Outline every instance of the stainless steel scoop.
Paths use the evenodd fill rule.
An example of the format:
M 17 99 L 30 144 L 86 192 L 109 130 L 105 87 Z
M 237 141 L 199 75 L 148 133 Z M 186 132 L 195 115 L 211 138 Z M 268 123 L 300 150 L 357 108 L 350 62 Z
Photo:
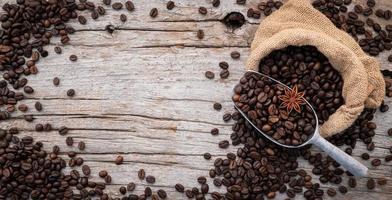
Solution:
M 318 119 L 317 115 L 315 111 L 309 102 L 303 99 L 308 106 L 312 109 L 316 122 L 315 130 L 312 136 L 305 142 L 300 145 L 296 146 L 282 144 L 277 141 L 259 129 L 248 117 L 245 113 L 234 104 L 235 107 L 238 111 L 248 122 L 248 123 L 252 125 L 255 130 L 271 141 L 280 146 L 288 148 L 299 148 L 309 144 L 313 144 L 315 145 L 326 153 L 347 170 L 355 176 L 360 177 L 366 176 L 368 172 L 368 168 L 358 161 L 337 147 L 330 143 L 322 137 L 320 136 L 319 129 Z M 252 70 L 248 70 L 248 72 L 256 74 L 262 76 L 271 80 L 277 84 L 279 84 L 290 89 L 288 86 L 268 76 Z

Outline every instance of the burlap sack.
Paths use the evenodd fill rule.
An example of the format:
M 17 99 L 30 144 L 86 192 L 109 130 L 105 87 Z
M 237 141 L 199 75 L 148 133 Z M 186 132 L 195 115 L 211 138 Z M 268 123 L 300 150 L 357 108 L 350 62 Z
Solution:
M 278 10 L 262 21 L 256 33 L 253 41 L 251 45 L 251 53 L 247 63 L 247 69 L 258 70 L 259 63 L 261 59 L 273 51 L 283 48 L 290 45 L 297 46 L 309 45 L 317 47 L 319 51 L 325 55 L 336 70 L 339 71 L 344 80 L 343 91 L 342 91 L 345 102 L 320 128 L 321 134 L 324 138 L 340 132 L 349 127 L 355 120 L 365 107 L 374 108 L 378 107 L 382 102 L 385 92 L 385 83 L 381 74 L 379 64 L 376 59 L 365 54 L 357 43 L 351 36 L 335 27 L 333 23 L 321 13 L 312 7 L 309 0 L 289 0 Z

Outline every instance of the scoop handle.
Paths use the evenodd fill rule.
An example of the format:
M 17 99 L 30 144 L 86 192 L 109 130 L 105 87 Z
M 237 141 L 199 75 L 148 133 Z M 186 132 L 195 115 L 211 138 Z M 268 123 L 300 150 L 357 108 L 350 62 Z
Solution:
M 329 142 L 319 135 L 317 135 L 312 142 L 311 142 L 325 152 L 337 162 L 340 164 L 347 170 L 352 174 L 357 177 L 362 177 L 366 176 L 368 172 L 368 168 L 364 165 L 340 149 Z

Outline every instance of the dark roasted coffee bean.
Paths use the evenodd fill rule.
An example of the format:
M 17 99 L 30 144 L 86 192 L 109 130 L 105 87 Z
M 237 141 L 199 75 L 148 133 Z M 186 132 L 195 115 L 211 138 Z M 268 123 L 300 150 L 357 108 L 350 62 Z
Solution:
M 348 181 L 348 183 L 349 187 L 354 188 L 357 186 L 357 183 L 355 178 L 350 177 Z
M 120 17 L 120 19 L 122 22 L 126 22 L 127 20 L 127 16 L 125 14 L 121 14 Z
M 54 48 L 55 53 L 60 54 L 62 53 L 62 51 L 61 47 L 57 46 Z
M 135 7 L 132 1 L 127 1 L 126 3 L 125 1 L 125 6 L 127 10 L 131 12 L 132 11 L 134 11 Z
M 87 165 L 83 165 L 82 167 L 82 171 L 84 175 L 89 176 L 91 172 L 90 167 Z
M 112 177 L 109 175 L 105 176 L 104 179 L 105 183 L 109 184 L 110 183 L 112 182 Z
M 83 16 L 78 16 L 78 20 L 80 24 L 85 25 L 87 23 L 87 19 Z
M 178 183 L 175 185 L 175 187 L 176 191 L 182 193 L 183 193 L 185 189 L 183 185 Z
M 228 78 L 230 74 L 228 70 L 227 69 L 223 69 L 220 73 L 220 77 L 223 79 L 227 79 Z
M 72 55 L 69 57 L 70 61 L 74 61 L 73 62 L 77 61 L 77 59 L 78 59 L 76 55 Z
M 117 3 L 112 4 L 112 8 L 115 10 L 121 10 L 123 6 L 123 4 L 119 2 L 115 2 Z
M 218 128 L 215 128 L 211 129 L 210 133 L 213 135 L 218 135 L 219 133 L 219 129 Z
M 103 4 L 107 5 L 111 5 L 111 0 L 102 0 L 103 2 Z
M 127 184 L 127 191 L 131 192 L 135 190 L 136 186 L 136 184 L 132 182 L 131 182 Z
M 41 103 L 37 101 L 35 104 L 35 109 L 38 111 L 42 111 L 42 104 Z
M 229 68 L 229 64 L 226 62 L 223 61 L 219 63 L 219 67 L 222 69 L 228 69 Z
M 371 162 L 372 165 L 375 166 L 380 166 L 381 164 L 381 160 L 376 158 L 377 159 L 373 159 Z
M 230 113 L 227 113 L 223 115 L 223 121 L 226 122 L 230 121 L 232 117 Z
M 28 111 L 28 106 L 24 104 L 20 104 L 18 107 L 18 110 L 22 112 L 24 112 Z
M 204 31 L 202 30 L 198 30 L 197 33 L 197 38 L 199 39 L 203 39 L 204 37 Z
M 34 92 L 34 89 L 33 88 L 29 86 L 25 86 L 24 88 L 24 92 L 28 94 L 30 94 Z
M 204 154 L 203 155 L 204 159 L 209 160 L 211 159 L 211 154 L 210 153 L 206 153 Z
M 201 191 L 203 194 L 207 194 L 209 190 L 209 188 L 208 184 L 205 183 L 201 185 Z
M 112 25 L 107 25 L 105 28 L 106 31 L 111 34 L 115 31 L 115 27 Z
M 60 83 L 60 79 L 57 77 L 56 76 L 53 80 L 53 84 L 56 86 L 58 86 Z
M 232 53 L 230 54 L 233 59 L 239 59 L 240 57 L 240 53 L 237 51 L 232 51 L 234 52 L 230 52 Z
M 219 103 L 217 102 L 213 104 L 213 108 L 216 110 L 218 110 L 218 111 L 222 109 L 222 105 Z
M 123 164 L 123 160 L 124 160 L 122 156 L 117 156 L 115 160 L 115 164 L 118 165 L 119 165 Z
M 172 1 L 168 1 L 166 5 L 166 7 L 168 10 L 172 10 L 175 6 L 175 3 Z
M 34 120 L 33 115 L 24 115 L 24 117 L 25 121 L 30 122 L 32 122 Z
M 375 187 L 375 180 L 373 178 L 369 178 L 367 182 L 367 188 L 370 189 L 374 189 Z
M 206 15 L 208 11 L 207 10 L 205 7 L 199 7 L 199 13 L 203 15 Z
M 335 189 L 331 188 L 330 187 L 327 191 L 328 196 L 332 197 L 336 196 L 337 193 Z
M 72 97 L 75 95 L 75 90 L 73 89 L 69 89 L 67 92 L 67 96 Z
M 246 2 L 246 0 L 236 0 L 236 3 L 240 5 L 244 5 Z
M 378 180 L 377 178 L 377 183 L 382 186 L 382 185 L 386 185 L 387 183 L 387 179 L 385 178 L 379 178 Z
M 369 154 L 367 153 L 363 153 L 361 156 L 362 159 L 367 160 L 370 158 Z
M 387 155 L 384 160 L 386 161 L 384 162 L 388 162 L 392 161 L 392 155 Z
M 78 143 L 78 149 L 82 151 L 85 150 L 86 145 L 84 145 L 86 144 L 82 141 Z
M 164 190 L 160 189 L 157 191 L 158 196 L 162 199 L 166 199 L 167 198 L 167 194 Z
M 106 11 L 104 7 L 100 6 L 98 6 L 96 12 L 100 15 L 105 15 Z
M 126 191 L 126 187 L 122 186 L 119 188 L 119 192 L 123 195 L 126 194 L 127 190 Z
M 65 126 L 61 126 L 59 129 L 59 134 L 62 135 L 66 135 L 68 132 L 68 128 Z
M 387 112 L 389 110 L 389 106 L 384 104 L 382 104 L 379 108 L 380 112 Z
M 209 79 L 213 79 L 215 76 L 215 74 L 214 73 L 210 71 L 206 71 L 205 73 L 205 77 Z
M 108 174 L 109 173 L 105 170 L 103 170 L 99 172 L 99 177 L 103 178 L 107 176 Z
M 66 145 L 69 146 L 73 146 L 73 138 L 71 137 L 67 137 L 66 140 Z
M 138 177 L 140 180 L 144 180 L 146 175 L 145 172 L 145 170 L 144 169 L 140 169 L 138 172 Z
M 150 17 L 155 18 L 158 16 L 158 9 L 156 8 L 152 8 L 154 9 L 151 9 L 150 13 Z
M 155 177 L 150 175 L 149 175 L 147 176 L 146 177 L 146 182 L 151 184 L 155 183 Z
M 229 141 L 225 140 L 224 140 L 220 142 L 219 143 L 219 147 L 223 149 L 224 149 L 228 148 L 230 144 Z
M 344 186 L 339 186 L 339 188 L 338 188 L 340 193 L 344 194 L 348 192 L 347 188 Z

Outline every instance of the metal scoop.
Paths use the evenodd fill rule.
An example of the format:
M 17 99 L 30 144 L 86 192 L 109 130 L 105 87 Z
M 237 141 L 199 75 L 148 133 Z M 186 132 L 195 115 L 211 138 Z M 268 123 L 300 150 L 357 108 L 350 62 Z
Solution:
M 366 176 L 368 172 L 368 168 L 358 161 L 349 155 L 320 136 L 319 129 L 318 119 L 317 115 L 315 111 L 309 102 L 303 99 L 306 104 L 310 107 L 313 112 L 315 118 L 316 124 L 314 133 L 309 137 L 307 141 L 297 146 L 281 144 L 270 136 L 259 129 L 248 117 L 243 111 L 234 104 L 235 107 L 238 111 L 248 122 L 258 132 L 271 141 L 280 146 L 288 148 L 299 148 L 309 144 L 313 144 L 315 145 L 326 153 L 347 170 L 355 176 L 360 177 Z M 276 83 L 288 88 L 291 90 L 288 86 L 268 76 L 252 70 L 248 70 L 248 72 L 254 73 L 269 79 Z

